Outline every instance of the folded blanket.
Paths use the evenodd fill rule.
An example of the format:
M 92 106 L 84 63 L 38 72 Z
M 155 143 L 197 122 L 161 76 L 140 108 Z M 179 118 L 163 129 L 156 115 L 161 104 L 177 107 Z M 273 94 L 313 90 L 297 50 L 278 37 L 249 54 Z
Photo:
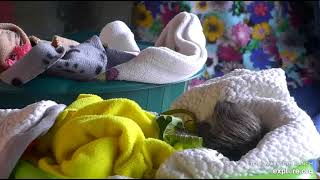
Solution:
M 106 72 L 106 76 L 110 79 L 111 75 L 116 80 L 123 80 L 159 84 L 170 83 L 180 81 L 192 76 L 201 70 L 207 59 L 207 52 L 205 48 L 206 42 L 202 29 L 201 23 L 196 15 L 186 12 L 182 12 L 177 15 L 169 22 L 160 35 L 154 47 L 145 48 L 138 56 L 127 62 L 119 65 Z M 129 28 L 126 28 L 124 24 L 120 23 L 108 23 L 103 29 L 100 35 L 102 42 L 110 47 L 117 47 L 117 50 L 137 52 L 136 46 L 136 42 L 132 40 L 131 33 Z M 128 41 L 124 41 L 123 39 L 131 39 Z M 131 37 L 122 37 L 126 35 Z M 132 49 L 128 49 L 128 47 L 132 47 Z
M 215 150 L 209 149 L 196 149 L 181 151 L 174 154 L 164 163 L 160 167 L 156 175 L 157 178 L 225 178 L 237 176 L 247 176 L 270 173 L 275 169 L 285 169 L 290 166 L 296 166 L 309 160 L 320 158 L 320 136 L 315 127 L 311 119 L 303 110 L 299 108 L 287 89 L 286 79 L 284 71 L 280 69 L 272 69 L 260 71 L 241 70 L 237 69 L 232 72 L 221 77 L 210 80 L 205 83 L 186 92 L 173 103 L 172 109 L 181 108 L 186 109 L 194 113 L 199 120 L 205 120 L 209 118 L 218 100 L 226 100 L 237 103 L 255 112 L 260 116 L 263 123 L 270 131 L 261 139 L 256 148 L 250 151 L 246 154 L 238 161 L 231 161 Z
M 38 163 L 40 169 L 59 178 L 106 178 L 113 175 L 121 175 L 136 178 L 149 177 L 153 177 L 156 170 L 164 160 L 170 156 L 174 150 L 171 146 L 163 141 L 159 140 L 159 129 L 155 120 L 155 115 L 141 109 L 139 105 L 128 99 L 116 99 L 104 100 L 99 97 L 94 95 L 82 94 L 69 106 L 59 115 L 55 124 L 46 135 L 39 139 L 34 149 L 33 153 L 39 152 L 47 155 L 41 157 Z
M 98 36 L 94 36 L 86 41 L 67 50 L 64 56 L 58 60 L 55 64 L 46 71 L 48 74 L 65 78 L 86 81 L 91 80 L 101 73 L 105 72 L 108 60 L 104 49 Z
M 110 68 L 117 65 L 128 61 L 136 57 L 136 55 L 108 48 L 104 48 L 98 36 L 95 35 L 86 41 L 77 45 L 66 45 L 71 43 L 64 39 L 61 46 L 56 47 L 52 45 L 52 43 L 43 41 L 38 43 L 22 60 L 16 63 L 9 69 L 0 74 L 0 79 L 4 82 L 15 86 L 25 84 L 39 75 L 43 73 L 46 73 L 50 75 L 71 79 L 85 81 L 93 80 Z M 55 36 L 60 42 L 63 38 Z
M 27 148 L 28 145 L 35 139 L 43 133 L 45 133 L 53 124 L 55 120 L 58 115 L 65 107 L 65 105 L 59 105 L 52 101 L 42 101 L 29 105 L 22 109 L 0 109 L 0 133 L 1 137 L 0 146 L 0 178 L 8 178 L 11 172 L 15 166 L 22 154 Z
M 44 72 L 53 65 L 64 55 L 66 51 L 63 47 L 55 48 L 48 43 L 42 42 L 32 48 L 30 52 L 19 61 L 10 68 L 0 74 L 0 79 L 4 82 L 15 86 L 19 86 L 28 82 L 40 74 Z

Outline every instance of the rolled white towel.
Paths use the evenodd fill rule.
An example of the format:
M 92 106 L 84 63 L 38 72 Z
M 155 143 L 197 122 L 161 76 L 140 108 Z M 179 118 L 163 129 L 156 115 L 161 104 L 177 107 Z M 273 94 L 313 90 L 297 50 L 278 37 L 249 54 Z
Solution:
M 110 23 L 109 23 L 103 27 L 103 30 L 102 28 L 99 38 L 100 36 L 101 41 L 105 47 L 122 51 L 135 52 L 140 52 L 140 50 L 134 38 L 134 35 L 124 22 L 120 21 L 114 21 Z
M 199 18 L 194 14 L 185 12 L 181 12 L 174 17 L 166 26 L 161 33 L 154 47 L 149 47 L 141 51 L 136 57 L 129 61 L 114 67 L 111 72 L 106 72 L 108 77 L 114 76 L 113 80 L 120 80 L 141 82 L 146 83 L 161 84 L 172 83 L 185 80 L 199 72 L 203 67 L 207 59 L 206 41 Z M 107 44 L 111 48 L 126 51 L 134 51 L 136 44 L 129 32 L 130 29 L 123 23 L 116 20 L 115 22 L 107 24 L 105 28 L 101 31 L 100 37 L 103 43 Z M 129 37 L 125 37 L 126 35 L 130 35 Z

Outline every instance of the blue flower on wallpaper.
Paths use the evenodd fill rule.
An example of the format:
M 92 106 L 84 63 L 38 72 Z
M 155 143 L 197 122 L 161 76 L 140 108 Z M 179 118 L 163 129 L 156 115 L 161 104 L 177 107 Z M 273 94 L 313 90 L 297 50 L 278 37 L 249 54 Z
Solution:
M 286 78 L 287 76 L 288 80 L 291 80 L 296 83 L 295 84 L 295 85 L 302 86 L 303 86 L 303 82 L 302 82 L 300 74 L 298 73 L 300 70 L 299 66 L 298 66 L 294 64 L 290 64 L 285 70 L 286 74 Z
M 279 1 L 280 5 L 280 6 L 282 9 L 281 13 L 282 17 L 286 17 L 288 15 L 289 11 L 289 2 L 287 1 Z
M 243 64 L 244 68 L 252 70 L 254 70 L 253 63 L 250 59 L 252 54 L 250 51 L 248 51 L 244 53 L 243 56 Z
M 146 8 L 152 12 L 152 16 L 155 18 L 160 12 L 160 7 L 162 3 L 163 5 L 163 2 L 161 1 L 144 1 L 144 5 L 145 3 Z
M 242 14 L 238 16 L 234 16 L 233 17 L 232 12 L 226 12 L 223 17 L 223 19 L 226 26 L 227 24 L 227 28 L 233 28 L 231 27 L 239 23 L 242 23 L 244 18 L 245 18 L 245 14 Z
M 224 75 L 223 71 L 222 73 L 223 66 L 220 64 L 219 64 L 214 67 L 215 73 L 213 77 L 220 77 Z
M 270 61 L 271 55 L 268 54 L 264 52 L 262 48 L 257 48 L 252 51 L 252 55 L 251 55 L 250 59 L 253 64 L 253 67 L 256 68 L 260 69 L 264 69 L 271 68 L 269 67 L 273 65 L 272 61 Z
M 258 24 L 263 22 L 267 22 L 272 18 L 271 11 L 273 10 L 274 6 L 273 2 L 263 1 L 255 1 L 247 6 L 248 11 L 250 14 L 250 21 L 254 24 Z
M 268 19 L 270 20 L 268 21 L 270 26 L 274 29 L 276 29 L 278 25 L 278 21 L 277 18 L 270 18 L 272 19 Z M 280 16 L 276 14 L 279 12 L 275 11 L 271 11 L 271 13 L 270 13 L 272 17 L 273 17 Z

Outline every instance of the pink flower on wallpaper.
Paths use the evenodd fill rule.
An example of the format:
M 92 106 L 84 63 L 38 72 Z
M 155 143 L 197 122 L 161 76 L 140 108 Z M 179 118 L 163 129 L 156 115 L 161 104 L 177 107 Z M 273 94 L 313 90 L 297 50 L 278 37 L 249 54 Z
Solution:
M 295 29 L 299 29 L 304 22 L 304 18 L 303 20 L 304 15 L 304 11 L 305 9 L 298 4 L 300 3 L 290 3 L 290 5 L 288 7 L 288 15 L 290 23 Z
M 313 77 L 312 72 L 310 69 L 302 69 L 301 74 L 302 80 L 305 85 L 311 85 L 313 81 Z
M 279 53 L 277 45 L 277 41 L 275 36 L 269 35 L 271 36 L 267 36 L 264 40 L 262 44 L 263 49 L 266 53 L 267 52 L 275 57 L 275 60 L 280 61 L 281 59 L 280 53 Z
M 180 8 L 179 4 L 172 2 L 173 3 L 168 2 L 166 3 L 164 3 L 160 9 L 161 20 L 163 24 L 163 27 L 165 27 L 172 18 L 176 16 L 176 15 L 180 13 Z
M 250 40 L 251 31 L 250 27 L 246 24 L 242 23 L 239 23 L 234 26 L 233 26 L 231 31 L 232 33 L 232 37 L 234 41 L 242 47 L 246 46 L 247 44 Z
M 233 1 L 209 1 L 210 3 L 210 9 L 213 11 L 227 11 L 231 9 L 233 4 Z
M 217 53 L 219 60 L 226 61 L 242 61 L 242 54 L 238 51 L 240 50 L 238 50 L 233 47 L 229 45 L 227 46 L 219 45 L 218 48 Z

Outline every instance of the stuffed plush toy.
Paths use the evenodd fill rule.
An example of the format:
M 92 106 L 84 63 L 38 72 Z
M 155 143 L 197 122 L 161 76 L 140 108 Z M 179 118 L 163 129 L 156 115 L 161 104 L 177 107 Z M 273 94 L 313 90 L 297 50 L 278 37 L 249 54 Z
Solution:
M 28 53 L 31 48 L 31 45 L 29 39 L 23 30 L 19 27 L 13 24 L 9 23 L 0 23 L 0 72 L 4 71 L 10 67 L 16 62 L 22 58 L 22 57 Z
M 71 79 L 87 81 L 87 80 L 91 80 L 103 73 L 108 69 L 124 61 L 125 62 L 135 57 L 135 55 L 111 49 L 104 48 L 98 36 L 94 35 L 94 36 L 82 43 L 76 46 L 70 48 L 63 57 L 56 62 L 52 67 L 47 70 L 47 73 L 53 75 Z

